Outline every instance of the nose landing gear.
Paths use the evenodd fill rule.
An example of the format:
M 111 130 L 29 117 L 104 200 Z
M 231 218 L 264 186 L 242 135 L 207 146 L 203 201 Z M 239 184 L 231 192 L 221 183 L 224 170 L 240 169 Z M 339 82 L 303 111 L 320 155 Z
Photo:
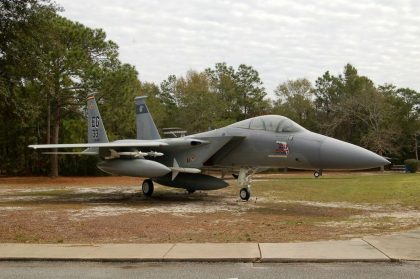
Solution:
M 240 198 L 244 201 L 248 201 L 251 195 L 251 191 L 252 175 L 256 172 L 254 171 L 256 170 L 252 169 L 241 168 L 239 172 L 238 179 L 238 183 L 239 187 L 241 187 L 239 194 Z
M 248 201 L 250 197 L 251 194 L 250 189 L 246 188 L 241 188 L 240 191 L 240 198 L 245 201 Z
M 314 173 L 314 177 L 317 178 L 321 177 L 322 175 L 322 169 L 318 169 L 320 170 L 315 170 Z

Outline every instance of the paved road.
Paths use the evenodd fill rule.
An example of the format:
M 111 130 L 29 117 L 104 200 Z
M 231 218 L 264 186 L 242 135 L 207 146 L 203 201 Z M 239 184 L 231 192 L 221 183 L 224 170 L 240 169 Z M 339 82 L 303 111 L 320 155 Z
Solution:
M 393 278 L 420 278 L 420 262 L 390 263 L 330 263 L 316 264 L 312 263 L 278 264 L 227 263 L 109 263 L 75 262 L 0 262 L 0 278 L 125 278 L 249 278 L 335 278 L 339 279 L 360 278 L 378 278 L 382 279 Z

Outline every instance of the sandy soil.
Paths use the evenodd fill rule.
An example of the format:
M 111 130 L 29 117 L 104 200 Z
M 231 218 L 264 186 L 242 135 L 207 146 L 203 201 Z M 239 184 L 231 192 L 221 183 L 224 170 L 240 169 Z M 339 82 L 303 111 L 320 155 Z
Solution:
M 287 201 L 271 200 L 269 195 L 254 197 L 248 202 L 241 202 L 237 196 L 238 189 L 232 179 L 230 187 L 221 190 L 209 192 L 197 192 L 191 195 L 182 190 L 156 186 L 153 198 L 145 198 L 140 193 L 140 179 L 127 177 L 113 177 L 87 178 L 83 177 L 31 178 L 0 178 L 0 242 L 63 243 L 121 243 L 192 242 L 271 242 L 302 241 L 326 239 L 342 239 L 363 236 L 369 234 L 381 234 L 413 228 L 420 225 L 420 211 L 406 209 L 392 210 L 378 206 L 343 203 L 329 203 L 302 201 Z M 259 175 L 256 180 L 276 179 L 277 175 Z

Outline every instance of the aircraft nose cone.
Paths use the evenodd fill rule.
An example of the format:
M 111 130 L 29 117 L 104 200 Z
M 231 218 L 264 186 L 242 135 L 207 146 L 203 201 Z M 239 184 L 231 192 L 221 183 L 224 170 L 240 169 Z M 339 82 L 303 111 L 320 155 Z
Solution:
M 331 138 L 327 137 L 323 142 L 320 149 L 320 159 L 323 164 L 325 169 L 344 169 L 349 170 L 366 169 L 378 167 L 390 164 L 390 162 L 381 156 L 375 153 L 363 148 L 346 142 Z

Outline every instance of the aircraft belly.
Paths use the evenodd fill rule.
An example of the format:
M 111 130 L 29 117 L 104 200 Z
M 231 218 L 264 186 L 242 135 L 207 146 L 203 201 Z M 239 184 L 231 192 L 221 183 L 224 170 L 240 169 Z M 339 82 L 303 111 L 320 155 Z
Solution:
M 153 178 L 153 181 L 166 186 L 191 190 L 215 190 L 227 187 L 229 184 L 223 180 L 212 176 L 201 174 L 180 173 L 173 181 L 170 174 L 166 175 L 162 177 Z

